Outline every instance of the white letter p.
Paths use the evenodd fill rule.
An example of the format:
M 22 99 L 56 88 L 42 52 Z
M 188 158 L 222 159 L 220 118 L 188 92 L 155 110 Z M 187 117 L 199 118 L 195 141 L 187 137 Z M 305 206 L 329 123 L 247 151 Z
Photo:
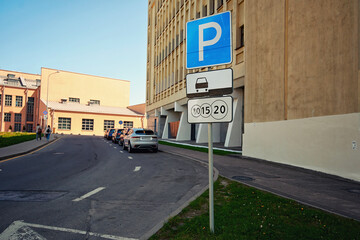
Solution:
M 199 61 L 203 61 L 204 59 L 203 52 L 203 48 L 206 46 L 208 46 L 216 44 L 219 40 L 221 36 L 222 32 L 221 28 L 219 24 L 215 22 L 210 22 L 208 23 L 207 23 L 199 25 Z M 205 41 L 204 42 L 203 35 L 203 30 L 208 28 L 215 28 L 216 32 L 216 36 L 212 39 Z

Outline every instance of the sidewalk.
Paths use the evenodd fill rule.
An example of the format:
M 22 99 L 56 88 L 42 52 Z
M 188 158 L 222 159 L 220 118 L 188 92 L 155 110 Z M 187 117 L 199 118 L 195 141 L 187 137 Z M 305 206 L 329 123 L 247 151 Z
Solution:
M 262 160 L 254 159 L 238 156 L 226 156 L 214 155 L 214 167 L 219 170 L 219 174 L 230 179 L 235 180 L 244 184 L 250 186 L 276 194 L 320 209 L 360 221 L 360 182 L 353 181 L 341 178 L 336 176 L 282 164 L 274 163 Z M 208 162 L 208 154 L 206 153 L 169 146 L 160 144 L 158 150 L 170 153 L 206 162 Z
M 0 161 L 6 159 L 13 157 L 14 157 L 28 153 L 41 147 L 47 144 L 48 143 L 46 139 L 46 137 L 42 137 L 42 140 L 36 141 L 36 139 L 29 141 L 24 142 L 6 147 L 0 148 Z M 51 134 L 50 137 L 50 141 L 48 142 L 51 142 L 58 138 L 57 134 Z

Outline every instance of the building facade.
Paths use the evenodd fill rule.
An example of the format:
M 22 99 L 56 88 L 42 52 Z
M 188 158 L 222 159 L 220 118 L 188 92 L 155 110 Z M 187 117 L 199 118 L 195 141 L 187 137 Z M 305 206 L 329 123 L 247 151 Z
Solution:
M 128 81 L 71 72 L 54 69 L 42 68 L 41 75 L 22 73 L 10 71 L 0 70 L 1 92 L 1 131 L 22 131 L 33 132 L 37 124 L 40 124 L 44 129 L 47 124 L 51 126 L 53 132 L 57 133 L 83 135 L 103 135 L 106 128 L 145 127 L 147 122 L 144 122 L 145 104 L 141 104 L 133 106 L 129 106 L 130 89 L 130 82 Z
M 186 123 L 187 106 L 185 74 L 231 67 L 233 71 L 234 101 L 233 122 L 228 124 L 214 124 L 214 142 L 223 142 L 224 146 L 242 146 L 243 155 L 320 171 L 360 181 L 360 95 L 359 4 L 359 0 L 326 0 L 312 1 L 282 0 L 278 1 L 264 0 L 215 0 L 149 0 L 147 87 L 147 114 L 150 126 L 164 138 L 172 137 L 178 140 L 195 140 L 199 142 L 207 142 L 207 126 L 200 124 L 193 125 Z M 190 70 L 185 69 L 185 25 L 187 21 L 230 10 L 232 17 L 232 29 L 233 63 L 228 65 Z

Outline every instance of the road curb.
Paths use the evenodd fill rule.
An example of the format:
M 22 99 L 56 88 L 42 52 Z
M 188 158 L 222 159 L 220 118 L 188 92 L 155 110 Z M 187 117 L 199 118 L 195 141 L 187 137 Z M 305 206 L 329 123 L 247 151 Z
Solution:
M 50 141 L 45 143 L 42 145 L 36 147 L 30 150 L 19 153 L 14 154 L 6 156 L 0 157 L 0 163 L 6 161 L 4 160 L 9 160 L 9 159 L 22 156 L 28 154 L 44 147 L 60 139 L 61 139 L 61 137 L 57 137 Z
M 206 185 L 206 186 L 193 196 L 182 204 L 181 206 L 171 213 L 163 220 L 156 225 L 149 231 L 140 237 L 139 240 L 144 240 L 149 238 L 153 235 L 163 227 L 165 223 L 169 221 L 169 219 L 177 215 L 186 207 L 193 201 L 205 192 L 209 187 L 209 185 Z M 208 163 L 195 158 L 190 157 L 181 155 L 181 154 L 176 153 L 167 151 L 160 151 L 162 152 L 178 156 L 189 159 L 190 160 L 195 161 L 201 164 L 202 165 L 206 165 L 208 168 Z M 219 173 L 219 172 L 214 166 L 214 182 L 218 179 Z

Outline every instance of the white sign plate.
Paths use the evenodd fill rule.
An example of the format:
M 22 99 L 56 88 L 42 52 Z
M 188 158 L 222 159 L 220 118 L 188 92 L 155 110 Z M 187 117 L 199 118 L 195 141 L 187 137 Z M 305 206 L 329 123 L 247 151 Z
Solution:
M 186 85 L 187 83 L 186 89 L 187 97 L 191 98 L 191 97 L 214 96 L 219 96 L 227 94 L 231 94 L 233 91 L 233 72 L 231 68 L 225 69 L 189 74 L 186 75 Z
M 188 99 L 188 123 L 209 123 L 228 122 L 232 122 L 233 118 L 233 98 L 230 96 L 226 96 L 222 97 L 207 98 L 193 99 Z

